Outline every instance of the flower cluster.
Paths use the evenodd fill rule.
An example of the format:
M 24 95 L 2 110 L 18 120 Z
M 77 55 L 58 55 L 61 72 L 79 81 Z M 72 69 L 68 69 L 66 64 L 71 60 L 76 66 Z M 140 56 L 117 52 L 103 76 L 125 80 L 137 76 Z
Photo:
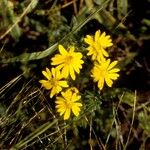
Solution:
M 112 41 L 109 35 L 105 35 L 107 34 L 105 32 L 101 33 L 100 30 L 96 31 L 95 36 L 93 36 L 87 35 L 84 39 L 84 40 L 89 46 L 86 48 L 88 51 L 87 55 L 91 55 L 94 62 L 94 66 L 91 72 L 92 72 L 92 75 L 94 82 L 98 82 L 98 87 L 101 91 L 103 89 L 105 81 L 110 88 L 112 86 L 113 82 L 112 80 L 116 80 L 119 76 L 118 72 L 121 71 L 117 68 L 115 68 L 118 62 L 116 61 L 111 62 L 109 58 L 108 60 L 107 57 L 109 57 L 108 51 L 107 53 L 106 48 L 112 46 Z
M 59 53 L 60 54 L 55 54 L 55 56 L 51 58 L 51 64 L 52 68 L 50 69 L 46 68 L 46 71 L 42 71 L 42 73 L 45 77 L 46 79 L 45 80 L 41 80 L 39 81 L 45 89 L 49 90 L 50 92 L 50 98 L 56 96 L 56 102 L 55 100 L 56 108 L 57 112 L 61 115 L 60 116 L 64 115 L 64 120 L 68 120 L 71 115 L 71 111 L 75 116 L 79 116 L 80 110 L 81 112 L 82 103 L 80 102 L 81 98 L 78 89 L 74 87 L 70 87 L 70 83 L 71 81 L 76 79 L 77 78 L 77 74 L 79 74 L 81 69 L 84 62 L 82 58 L 83 58 L 83 54 L 80 52 L 76 52 L 75 47 L 71 46 L 67 49 L 64 48 L 63 45 L 58 45 Z M 88 45 L 87 50 L 88 51 L 87 56 L 91 56 L 91 60 L 92 60 L 94 65 L 90 72 L 91 76 L 93 79 L 93 81 L 98 83 L 98 87 L 101 91 L 103 88 L 105 83 L 110 87 L 112 86 L 113 82 L 113 80 L 116 80 L 119 76 L 118 71 L 119 73 L 119 69 L 114 66 L 116 66 L 118 62 L 116 61 L 111 62 L 109 58 L 109 54 L 106 49 L 111 46 L 113 45 L 110 36 L 105 33 L 106 32 L 101 33 L 99 29 L 95 34 L 94 36 L 88 35 L 84 38 L 85 43 L 89 44 Z
M 58 112 L 62 115 L 64 114 L 64 120 L 66 120 L 70 117 L 71 111 L 72 109 L 73 114 L 76 116 L 78 116 L 80 111 L 80 107 L 83 105 L 79 102 L 78 102 L 81 98 L 77 89 L 78 88 L 74 88 L 70 87 L 69 89 L 69 85 L 67 79 L 70 78 L 74 80 L 76 79 L 76 73 L 78 74 L 80 73 L 80 69 L 82 69 L 82 65 L 84 62 L 82 59 L 82 54 L 79 52 L 75 52 L 75 47 L 73 46 L 70 47 L 68 51 L 61 45 L 58 46 L 59 52 L 61 54 L 56 54 L 51 60 L 51 65 L 56 67 L 50 69 L 46 68 L 46 71 L 42 71 L 42 73 L 45 77 L 48 80 L 41 80 L 39 81 L 45 89 L 50 90 L 50 96 L 51 98 L 56 95 L 58 95 L 61 91 L 61 96 L 56 96 L 56 108 Z M 68 88 L 65 90 L 64 92 L 64 88 Z

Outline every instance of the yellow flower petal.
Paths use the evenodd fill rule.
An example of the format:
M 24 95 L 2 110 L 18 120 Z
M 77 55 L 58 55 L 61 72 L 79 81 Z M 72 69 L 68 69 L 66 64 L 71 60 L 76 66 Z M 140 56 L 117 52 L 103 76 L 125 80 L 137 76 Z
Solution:
M 44 88 L 48 90 L 52 88 L 52 86 L 50 82 L 46 80 L 40 80 L 39 82 L 41 83 Z
M 77 102 L 75 103 L 74 104 L 79 107 L 83 106 L 81 103 Z
M 106 84 L 110 87 L 112 87 L 113 82 L 112 81 L 110 78 L 105 78 Z
M 75 80 L 75 75 L 74 70 L 72 66 L 70 66 L 69 69 L 70 75 L 73 80 Z
M 42 71 L 42 73 L 49 81 L 51 78 L 51 73 L 49 73 L 49 70 L 50 69 L 46 68 L 47 71 Z M 47 69 L 48 69 L 48 70 L 47 70 Z
M 64 61 L 65 57 L 60 56 L 62 55 L 56 54 L 54 58 L 53 56 L 52 60 L 51 58 L 52 62 L 51 64 L 54 65 L 62 64 Z
M 61 75 L 65 78 L 67 78 L 69 74 L 69 67 L 68 66 L 64 66 L 61 73 L 63 74 Z
M 84 40 L 87 44 L 92 45 L 93 43 L 93 37 L 88 35 L 87 35 L 85 39 L 84 37 Z
M 60 113 L 60 117 L 61 116 L 65 113 L 66 109 L 65 107 L 62 107 L 56 110 Z
M 76 47 L 72 46 L 71 45 L 69 53 L 73 53 L 75 49 L 75 48 Z
M 114 61 L 109 65 L 108 70 L 112 69 L 115 65 L 116 67 L 116 65 L 118 62 L 118 61 Z
M 81 96 L 77 95 L 77 93 L 74 93 L 72 96 L 72 101 L 75 102 L 81 99 Z
M 108 78 L 115 80 L 119 77 L 119 74 L 113 73 L 109 74 L 108 73 Z
M 72 111 L 76 117 L 77 116 L 79 115 L 80 108 L 78 106 L 74 105 L 73 104 Z
M 66 109 L 64 116 L 64 120 L 65 120 L 69 119 L 71 110 L 70 109 Z
M 120 69 L 116 68 L 113 69 L 108 72 L 111 73 L 115 73 L 120 71 Z
M 50 93 L 50 98 L 52 98 L 54 95 L 58 93 L 58 91 L 56 90 L 56 88 L 52 88 L 51 93 Z M 59 92 L 60 92 L 60 91 Z
M 96 30 L 95 37 L 95 41 L 99 41 L 98 40 L 100 36 L 100 30 L 98 30 L 97 32 Z
M 59 85 L 63 87 L 68 87 L 69 86 L 67 82 L 68 81 L 62 81 L 64 80 L 60 81 L 59 80 Z
M 100 78 L 98 81 L 98 86 L 101 91 L 104 85 L 104 78 Z
M 102 47 L 102 54 L 106 57 L 110 56 L 109 55 L 108 52 L 104 49 Z
M 68 55 L 66 54 L 68 53 L 62 45 L 59 45 L 58 47 L 60 54 L 64 55 Z
M 73 65 L 73 67 L 76 73 L 77 72 L 79 75 L 80 71 L 80 67 L 76 65 Z
M 56 76 L 56 73 L 54 68 L 51 69 L 52 75 L 55 79 Z

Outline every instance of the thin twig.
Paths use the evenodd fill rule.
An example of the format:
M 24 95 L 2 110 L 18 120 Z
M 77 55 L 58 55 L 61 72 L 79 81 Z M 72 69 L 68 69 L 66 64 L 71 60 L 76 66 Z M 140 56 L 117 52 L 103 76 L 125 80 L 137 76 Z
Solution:
M 125 146 L 123 149 L 126 150 L 127 146 L 129 142 L 130 137 L 133 127 L 134 120 L 135 116 L 136 106 L 137 97 L 136 99 L 137 92 L 135 90 L 135 95 L 134 102 L 133 111 L 132 118 L 131 125 L 127 139 Z
M 93 128 L 91 126 L 91 129 L 93 133 L 93 134 L 95 137 L 97 141 L 98 145 L 100 149 L 104 149 L 104 147 L 100 140 L 98 138 Z M 89 124 L 90 124 L 89 121 L 85 115 L 85 119 L 88 123 Z
M 78 0 L 73 0 L 69 2 L 68 2 L 60 7 L 63 8 L 70 6 L 68 5 L 71 5 L 77 1 Z
M 106 140 L 104 147 L 106 150 L 107 144 L 108 142 L 110 137 L 112 128 L 114 123 L 115 123 L 115 120 L 119 106 L 122 101 L 124 94 L 125 93 L 122 94 L 116 109 L 113 119 L 111 126 L 111 128 Z
M 90 141 L 93 139 L 91 139 L 92 127 L 92 119 L 91 117 L 90 124 L 90 130 L 89 135 Z M 91 144 L 91 141 L 90 143 L 89 141 L 90 146 L 90 150 L 93 150 L 93 148 Z
M 1 36 L 0 35 L 0 40 L 4 38 L 10 31 L 11 33 L 11 31 L 21 20 L 27 13 L 30 8 L 31 6 L 32 8 L 32 4 L 33 4 L 35 0 L 32 0 L 25 10 L 24 11 L 20 16 L 19 18 L 18 16 L 18 18 L 14 24 Z

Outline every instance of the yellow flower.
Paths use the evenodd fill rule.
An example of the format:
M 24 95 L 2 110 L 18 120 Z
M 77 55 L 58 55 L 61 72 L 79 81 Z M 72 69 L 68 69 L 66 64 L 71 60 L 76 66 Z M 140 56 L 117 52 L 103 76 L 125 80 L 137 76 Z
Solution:
M 62 97 L 56 97 L 56 108 L 58 113 L 59 111 L 60 115 L 63 115 L 64 113 L 64 120 L 65 120 L 69 119 L 71 112 L 72 111 L 75 116 L 79 116 L 80 108 L 83 105 L 79 102 L 78 102 L 81 98 L 81 97 L 78 92 L 79 91 L 71 88 L 67 90 L 66 91 L 61 93 L 62 95 Z
M 67 81 L 63 80 L 62 81 L 63 77 L 58 69 L 54 68 L 51 69 L 51 71 L 47 68 L 46 67 L 46 71 L 42 71 L 42 74 L 48 79 L 46 80 L 41 80 L 39 81 L 45 89 L 50 90 L 51 90 L 50 95 L 51 98 L 55 95 L 59 93 L 61 91 L 62 91 L 63 86 L 64 87 L 68 87 Z
M 56 68 L 60 69 L 62 74 L 64 77 L 65 78 L 66 78 L 70 75 L 73 80 L 75 80 L 76 76 L 75 77 L 75 72 L 79 74 L 80 72 L 81 67 L 82 69 L 82 64 L 85 62 L 80 58 L 82 58 L 82 54 L 79 52 L 74 52 L 75 49 L 74 46 L 70 47 L 69 51 L 68 51 L 61 45 L 58 46 L 60 54 L 56 54 L 52 59 L 52 63 L 50 64 L 55 65 L 59 65 Z
M 105 50 L 106 48 L 112 46 L 112 44 L 113 46 L 112 41 L 109 35 L 105 35 L 107 34 L 104 32 L 101 34 L 100 30 L 99 30 L 95 32 L 95 36 L 94 37 L 89 35 L 87 35 L 84 39 L 84 41 L 90 46 L 86 48 L 88 49 L 86 50 L 90 51 L 87 53 L 88 56 L 92 55 L 92 60 L 104 60 L 104 57 L 108 57 L 109 56 L 106 50 Z
M 94 82 L 98 82 L 98 87 L 101 91 L 104 85 L 104 80 L 108 86 L 111 87 L 113 83 L 112 79 L 113 80 L 116 80 L 119 76 L 120 75 L 116 72 L 118 72 L 121 70 L 117 68 L 114 68 L 118 62 L 116 61 L 112 61 L 114 62 L 110 63 L 110 59 L 106 60 L 105 60 L 94 64 L 94 66 L 92 70 L 92 76 L 94 80 Z

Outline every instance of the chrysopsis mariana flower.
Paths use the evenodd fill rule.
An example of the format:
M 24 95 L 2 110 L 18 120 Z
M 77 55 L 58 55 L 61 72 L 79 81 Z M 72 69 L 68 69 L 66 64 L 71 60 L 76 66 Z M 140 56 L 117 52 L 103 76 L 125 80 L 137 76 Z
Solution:
M 98 62 L 95 63 L 93 69 L 92 68 L 92 73 L 91 77 L 92 76 L 94 80 L 94 82 L 98 82 L 98 87 L 101 91 L 104 86 L 104 82 L 106 82 L 106 84 L 110 87 L 112 87 L 113 81 L 114 80 L 116 80 L 119 76 L 118 72 L 121 70 L 119 68 L 115 68 L 115 67 L 117 63 L 117 61 L 113 61 L 111 64 L 110 59 L 106 60 Z
M 105 35 L 107 34 L 105 32 L 101 33 L 99 29 L 98 31 L 96 31 L 94 36 L 88 35 L 84 38 L 84 40 L 89 46 L 87 48 L 88 52 L 87 54 L 88 56 L 92 55 L 92 60 L 104 60 L 104 58 L 109 56 L 108 51 L 107 53 L 106 48 L 112 46 L 112 44 L 113 46 L 112 41 L 109 35 Z
M 79 94 L 78 90 L 74 90 L 74 88 L 70 88 L 68 89 L 64 92 L 61 92 L 62 96 L 60 97 L 56 97 L 56 107 L 57 111 L 61 116 L 64 115 L 64 120 L 70 119 L 69 118 L 72 111 L 75 116 L 79 116 L 79 114 L 81 109 L 79 108 L 83 105 L 78 101 L 82 98 L 81 97 Z
M 80 72 L 81 67 L 82 69 L 82 65 L 84 62 L 82 59 L 82 54 L 79 52 L 75 52 L 75 47 L 73 46 L 69 48 L 69 51 L 68 51 L 61 45 L 58 46 L 58 47 L 60 54 L 56 54 L 52 59 L 52 63 L 50 64 L 57 66 L 56 68 L 60 69 L 62 74 L 65 77 L 63 78 L 67 78 L 70 75 L 73 80 L 75 80 L 76 77 L 75 72 L 79 74 Z
M 42 71 L 42 73 L 46 78 L 48 80 L 41 80 L 39 81 L 45 89 L 50 90 L 50 96 L 51 98 L 55 95 L 59 93 L 61 90 L 62 92 L 62 88 L 67 87 L 68 87 L 68 85 L 67 81 L 64 80 L 62 74 L 61 76 L 60 70 L 56 69 L 57 68 L 52 68 L 51 71 L 47 68 L 46 67 L 46 71 Z

